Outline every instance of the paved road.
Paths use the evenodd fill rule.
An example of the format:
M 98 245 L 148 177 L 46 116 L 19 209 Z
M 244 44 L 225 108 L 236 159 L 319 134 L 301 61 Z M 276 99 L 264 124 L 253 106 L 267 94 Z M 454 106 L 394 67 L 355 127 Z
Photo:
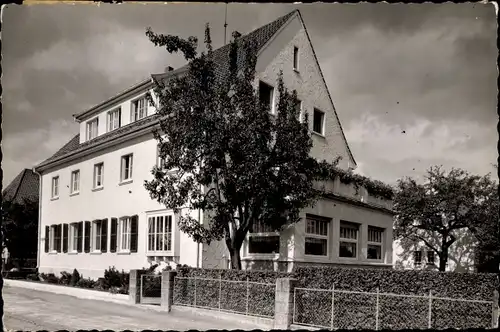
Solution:
M 4 325 L 7 330 L 76 330 L 80 329 L 89 330 L 95 329 L 102 330 L 177 330 L 182 331 L 192 329 L 197 330 L 220 329 L 242 329 L 251 330 L 257 328 L 253 326 L 206 317 L 195 316 L 188 313 L 171 313 L 159 312 L 144 308 L 107 302 L 82 299 L 70 296 L 8 286 L 4 284 L 3 292 L 4 306 Z

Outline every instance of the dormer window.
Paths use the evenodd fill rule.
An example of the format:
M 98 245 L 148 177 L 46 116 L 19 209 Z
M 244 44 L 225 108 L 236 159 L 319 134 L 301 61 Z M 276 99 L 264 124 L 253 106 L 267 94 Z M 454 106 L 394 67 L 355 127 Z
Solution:
M 147 99 L 144 97 L 142 97 L 133 101 L 132 100 L 131 118 L 131 122 L 134 122 L 139 120 L 147 116 Z
M 86 130 L 87 136 L 87 140 L 90 140 L 96 138 L 98 134 L 98 118 L 96 118 L 88 122 L 87 123 L 87 132 Z
M 119 128 L 121 125 L 121 108 L 118 108 L 109 112 L 108 113 L 107 119 L 108 127 L 108 132 L 112 131 Z

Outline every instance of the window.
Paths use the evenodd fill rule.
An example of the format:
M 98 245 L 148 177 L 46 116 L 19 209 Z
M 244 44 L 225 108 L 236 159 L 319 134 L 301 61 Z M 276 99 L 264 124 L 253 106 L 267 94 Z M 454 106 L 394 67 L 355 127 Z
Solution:
M 104 226 L 103 220 L 96 220 L 93 222 L 92 229 L 93 235 L 92 237 L 93 241 L 92 245 L 93 251 L 100 251 L 103 249 L 102 246 L 102 241 L 105 231 L 103 226 Z
M 265 83 L 260 81 L 259 84 L 259 94 L 260 102 L 264 104 L 269 106 L 271 113 L 274 113 L 274 88 L 271 86 Z
M 253 254 L 279 254 L 280 240 L 280 234 L 269 225 L 258 222 L 255 222 L 251 230 L 248 235 L 248 253 Z
M 299 65 L 299 49 L 296 47 L 294 47 L 293 54 L 293 69 L 297 71 L 298 71 Z
M 55 198 L 59 196 L 59 176 L 57 176 L 52 178 L 52 188 L 51 195 L 52 193 L 52 198 Z
M 314 109 L 313 120 L 313 131 L 316 133 L 323 135 L 324 133 L 324 114 L 323 112 L 316 109 Z
M 80 175 L 80 171 L 78 170 L 71 172 L 71 186 L 70 191 L 71 193 L 75 193 L 79 192 Z
M 328 256 L 328 234 L 329 220 L 315 217 L 307 216 L 306 221 L 305 253 L 307 255 Z
M 339 251 L 339 257 L 350 258 L 356 258 L 357 256 L 358 233 L 359 229 L 359 225 L 345 221 L 341 221 L 340 226 L 340 231 L 339 238 L 340 236 Z
M 98 118 L 96 118 L 88 122 L 87 123 L 87 140 L 90 140 L 95 138 L 98 134 Z
M 71 252 L 77 252 L 78 248 L 78 241 L 81 235 L 79 233 L 78 223 L 72 223 L 70 224 L 69 235 L 69 243 L 70 241 L 69 250 Z
M 162 216 L 149 217 L 148 222 L 148 251 L 153 252 L 172 251 L 172 215 L 166 215 Z
M 133 101 L 132 102 L 131 122 L 134 122 L 139 120 L 147 116 L 147 100 L 144 96 L 138 99 Z
M 120 251 L 130 251 L 131 237 L 131 218 L 129 217 L 125 217 L 121 219 L 120 218 L 119 229 L 119 247 Z
M 122 156 L 121 161 L 121 180 L 122 182 L 128 180 L 132 178 L 132 170 L 133 154 L 128 154 L 130 155 Z
M 368 234 L 367 255 L 367 259 L 378 260 L 382 260 L 382 250 L 383 236 L 384 230 L 376 227 L 368 226 Z
M 419 250 L 415 251 L 414 252 L 414 265 L 417 267 L 421 265 L 422 259 L 422 252 Z
M 100 163 L 95 165 L 94 166 L 93 186 L 95 190 L 95 188 L 99 188 L 103 186 L 103 175 L 104 167 L 103 163 Z
M 50 232 L 49 237 L 50 245 L 49 249 L 51 253 L 52 252 L 56 251 L 57 247 L 57 238 L 56 240 L 58 228 L 57 225 L 51 225 L 50 228 Z
M 427 251 L 427 264 L 430 265 L 434 265 L 435 263 L 435 252 L 431 250 Z
M 107 120 L 108 126 L 108 132 L 112 131 L 119 128 L 121 125 L 121 108 L 119 108 L 108 112 Z
M 298 99 L 296 101 L 296 111 L 298 115 L 299 119 L 299 121 L 302 121 L 302 101 Z

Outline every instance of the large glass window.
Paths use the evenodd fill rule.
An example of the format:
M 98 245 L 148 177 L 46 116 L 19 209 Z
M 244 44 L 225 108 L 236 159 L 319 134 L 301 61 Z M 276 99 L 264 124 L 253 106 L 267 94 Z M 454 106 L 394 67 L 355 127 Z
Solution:
M 159 216 L 149 217 L 148 222 L 148 251 L 152 252 L 159 251 L 159 252 L 170 251 L 172 250 L 172 221 L 173 217 L 170 215 L 161 215 Z
M 358 242 L 359 225 L 351 222 L 341 221 L 340 224 L 340 231 L 339 236 L 340 240 L 339 247 L 339 257 L 348 258 L 357 258 Z
M 318 218 L 310 216 L 307 216 L 306 221 L 305 253 L 307 255 L 328 256 L 328 230 L 330 222 L 326 219 Z

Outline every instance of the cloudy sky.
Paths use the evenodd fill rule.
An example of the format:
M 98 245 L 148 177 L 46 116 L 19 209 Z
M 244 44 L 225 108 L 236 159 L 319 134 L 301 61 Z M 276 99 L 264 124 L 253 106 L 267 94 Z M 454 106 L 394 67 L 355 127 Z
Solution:
M 420 177 L 430 165 L 460 167 L 479 174 L 491 173 L 497 157 L 497 75 L 496 18 L 494 5 L 453 4 L 398 5 L 380 4 L 319 4 L 297 5 L 275 4 L 228 4 L 228 31 L 236 30 L 246 33 L 296 8 L 301 10 L 347 138 L 362 174 L 391 183 L 404 176 Z M 77 133 L 78 127 L 71 116 L 98 103 L 169 65 L 178 68 L 183 64 L 182 59 L 153 46 L 144 35 L 145 28 L 151 26 L 154 31 L 187 37 L 191 35 L 203 36 L 205 22 L 210 23 L 215 47 L 223 45 L 224 4 L 167 4 L 149 4 L 93 5 L 10 5 L 3 9 L 2 49 L 3 157 L 4 187 L 24 168 L 30 168 L 51 155 Z

